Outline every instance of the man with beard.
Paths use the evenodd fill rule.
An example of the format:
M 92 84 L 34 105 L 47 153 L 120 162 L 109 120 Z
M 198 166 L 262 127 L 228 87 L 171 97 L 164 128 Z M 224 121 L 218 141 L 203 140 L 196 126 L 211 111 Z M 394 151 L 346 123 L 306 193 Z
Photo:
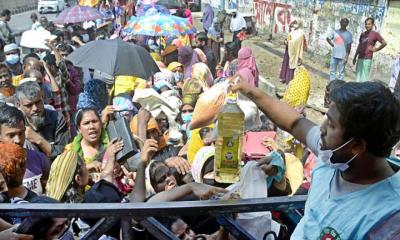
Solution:
M 204 32 L 201 32 L 196 34 L 196 40 L 195 38 L 196 43 L 196 47 L 202 50 L 206 56 L 207 60 L 207 64 L 214 78 L 216 76 L 215 72 L 216 70 L 216 66 L 217 64 L 216 59 L 212 50 L 212 49 L 207 46 L 208 37 L 207 36 Z
M 46 109 L 44 107 L 43 93 L 38 83 L 30 81 L 31 82 L 26 82 L 17 87 L 16 92 L 17 105 L 25 115 L 26 121 L 26 131 L 25 131 L 27 143 L 27 147 L 34 150 L 38 150 L 42 152 L 52 160 L 58 155 L 63 152 L 65 146 L 69 141 L 68 127 L 63 115 L 52 110 Z

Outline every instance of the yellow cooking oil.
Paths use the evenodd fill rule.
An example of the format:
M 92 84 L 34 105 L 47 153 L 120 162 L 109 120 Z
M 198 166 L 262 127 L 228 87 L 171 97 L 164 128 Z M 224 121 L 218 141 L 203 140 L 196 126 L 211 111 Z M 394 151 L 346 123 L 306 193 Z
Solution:
M 242 143 L 244 131 L 244 119 L 245 117 L 243 112 L 239 107 L 237 103 L 237 94 L 230 93 L 232 94 L 228 94 L 227 101 L 218 115 L 218 130 L 216 142 L 216 152 L 214 164 L 215 180 L 220 183 L 234 183 L 239 181 L 241 159 L 242 157 Z

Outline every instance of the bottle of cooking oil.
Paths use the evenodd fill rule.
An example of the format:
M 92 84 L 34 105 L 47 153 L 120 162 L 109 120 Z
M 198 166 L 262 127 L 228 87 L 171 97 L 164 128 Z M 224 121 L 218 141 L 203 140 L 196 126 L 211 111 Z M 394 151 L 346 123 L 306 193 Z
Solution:
M 244 114 L 237 104 L 237 94 L 230 93 L 232 94 L 228 94 L 227 102 L 218 115 L 218 134 L 216 142 L 216 152 L 214 164 L 215 180 L 220 183 L 234 183 L 239 181 L 241 159 L 242 157 L 242 143 L 244 131 Z

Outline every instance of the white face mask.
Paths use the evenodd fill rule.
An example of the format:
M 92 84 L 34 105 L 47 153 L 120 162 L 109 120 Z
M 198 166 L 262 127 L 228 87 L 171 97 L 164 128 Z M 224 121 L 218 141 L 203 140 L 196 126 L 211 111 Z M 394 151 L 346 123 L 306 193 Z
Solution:
M 320 150 L 318 157 L 324 162 L 329 164 L 330 166 L 331 167 L 338 170 L 342 172 L 346 171 L 349 167 L 350 162 L 356 158 L 359 154 L 360 153 L 358 153 L 345 163 L 333 163 L 332 160 L 333 153 L 339 150 L 345 146 L 353 140 L 355 138 L 351 138 L 351 139 L 337 148 L 333 150 Z
M 6 62 L 10 64 L 15 64 L 19 62 L 20 58 L 18 54 L 9 54 L 11 55 L 6 55 Z

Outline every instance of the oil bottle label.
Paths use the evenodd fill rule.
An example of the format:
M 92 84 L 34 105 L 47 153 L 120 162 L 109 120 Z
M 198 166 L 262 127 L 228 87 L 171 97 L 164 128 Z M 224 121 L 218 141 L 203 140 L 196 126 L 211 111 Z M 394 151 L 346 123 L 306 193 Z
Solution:
M 220 167 L 224 169 L 225 168 L 237 168 L 238 166 L 239 160 L 238 156 L 239 142 L 239 137 L 223 137 L 222 153 L 221 158 L 222 156 L 222 159 Z

